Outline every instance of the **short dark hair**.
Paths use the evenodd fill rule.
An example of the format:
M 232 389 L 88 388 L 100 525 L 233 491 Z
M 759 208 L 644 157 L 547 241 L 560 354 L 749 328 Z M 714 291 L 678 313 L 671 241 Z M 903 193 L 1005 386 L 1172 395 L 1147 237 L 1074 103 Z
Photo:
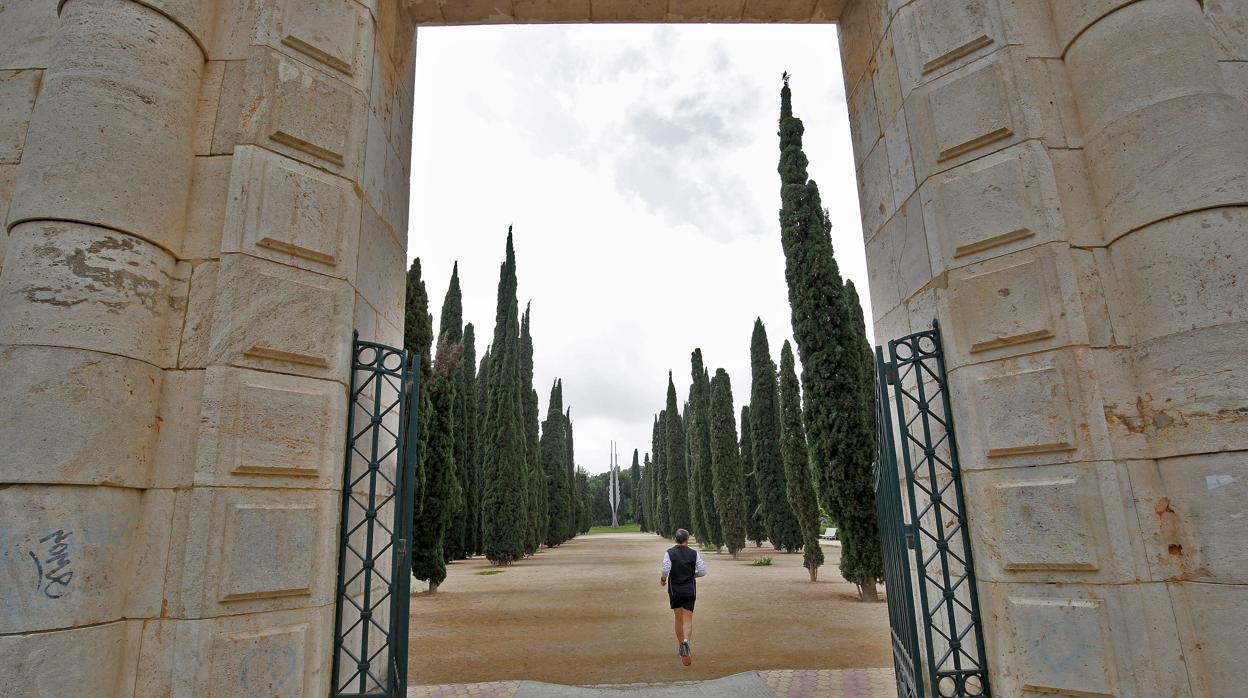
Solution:
M 675 541 L 678 543 L 687 543 L 690 536 L 690 532 L 683 528 L 677 530 L 674 535 Z

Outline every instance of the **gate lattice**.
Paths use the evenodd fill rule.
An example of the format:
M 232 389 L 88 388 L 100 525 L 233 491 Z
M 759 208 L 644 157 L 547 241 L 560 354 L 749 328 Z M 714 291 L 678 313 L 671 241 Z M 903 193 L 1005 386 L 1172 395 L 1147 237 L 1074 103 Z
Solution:
M 934 321 L 932 328 L 888 342 L 888 361 L 881 346 L 876 351 L 880 440 L 876 489 L 899 698 L 924 698 L 925 691 L 941 698 L 987 698 L 991 696 L 963 490 L 940 329 Z M 926 674 L 916 671 L 919 651 L 917 621 L 922 621 Z M 903 511 L 900 493 L 903 475 L 908 509 Z M 907 559 L 906 548 L 913 549 L 913 568 Z M 922 614 L 916 614 L 915 595 Z
M 353 336 L 349 405 L 345 459 L 331 689 L 331 698 L 402 698 L 406 693 L 408 617 L 410 594 L 410 545 L 417 474 L 415 467 L 419 370 L 413 365 L 419 358 L 409 356 L 404 350 L 361 340 Z

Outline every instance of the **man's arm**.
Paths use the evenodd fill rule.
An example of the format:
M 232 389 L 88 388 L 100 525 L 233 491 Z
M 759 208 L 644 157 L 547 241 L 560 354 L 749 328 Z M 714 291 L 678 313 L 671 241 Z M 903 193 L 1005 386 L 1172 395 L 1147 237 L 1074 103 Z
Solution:
M 696 557 L 695 570 L 696 577 L 705 577 L 707 574 L 707 568 L 699 552 Z
M 661 569 L 660 585 L 665 586 L 671 569 L 672 563 L 670 557 L 666 551 L 665 551 Z

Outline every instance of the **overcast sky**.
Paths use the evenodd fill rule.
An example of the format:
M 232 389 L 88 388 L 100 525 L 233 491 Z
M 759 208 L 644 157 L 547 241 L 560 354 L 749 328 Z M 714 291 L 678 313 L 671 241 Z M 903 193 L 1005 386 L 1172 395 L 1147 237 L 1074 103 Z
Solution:
M 749 401 L 749 345 L 754 318 L 764 319 L 775 362 L 791 328 L 779 234 L 778 115 L 782 71 L 791 72 L 795 111 L 805 122 L 809 167 L 834 220 L 833 240 L 839 263 L 869 304 L 846 106 L 834 25 L 602 26 L 422 27 L 418 40 L 409 257 L 421 257 L 436 323 L 454 261 L 459 260 L 466 321 L 476 323 L 479 357 L 492 336 L 499 269 L 508 225 L 515 225 L 520 304 L 532 301 L 536 388 L 544 418 L 552 380 L 563 378 L 565 406 L 572 406 L 577 462 L 591 473 L 607 469 L 610 439 L 619 442 L 621 466 L 628 466 L 634 448 L 648 452 L 653 417 L 664 405 L 668 370 L 673 370 L 680 403 L 688 396 L 691 349 L 701 347 L 709 370 L 724 367 L 731 376 L 736 410 Z

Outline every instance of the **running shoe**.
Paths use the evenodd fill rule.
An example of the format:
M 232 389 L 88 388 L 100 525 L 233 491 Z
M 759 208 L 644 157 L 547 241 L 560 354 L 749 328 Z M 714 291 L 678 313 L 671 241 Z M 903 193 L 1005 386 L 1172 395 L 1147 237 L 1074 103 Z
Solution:
M 682 660 L 682 664 L 685 666 L 691 666 L 692 658 L 691 648 L 688 641 L 681 642 L 680 653 Z

